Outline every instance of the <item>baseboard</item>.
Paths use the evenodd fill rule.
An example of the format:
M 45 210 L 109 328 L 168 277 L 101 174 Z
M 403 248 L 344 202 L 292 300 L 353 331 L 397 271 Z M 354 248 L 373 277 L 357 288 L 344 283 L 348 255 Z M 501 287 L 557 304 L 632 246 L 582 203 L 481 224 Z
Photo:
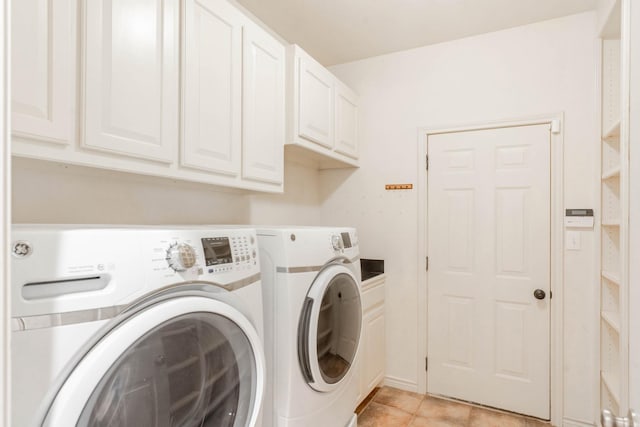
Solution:
M 571 418 L 567 418 L 565 417 L 563 421 L 563 427 L 593 427 L 595 424 L 586 421 L 573 419 Z
M 392 387 L 411 392 L 418 393 L 418 387 L 417 383 L 409 381 L 399 378 L 390 376 L 386 376 L 383 381 L 383 384 L 387 386 Z

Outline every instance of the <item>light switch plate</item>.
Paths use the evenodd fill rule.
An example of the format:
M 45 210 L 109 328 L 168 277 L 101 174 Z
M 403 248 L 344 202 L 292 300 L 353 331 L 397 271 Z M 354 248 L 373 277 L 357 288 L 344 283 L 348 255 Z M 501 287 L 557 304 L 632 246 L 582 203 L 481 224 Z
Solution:
M 565 246 L 567 250 L 581 250 L 581 235 L 579 231 L 567 231 L 566 234 L 566 239 Z

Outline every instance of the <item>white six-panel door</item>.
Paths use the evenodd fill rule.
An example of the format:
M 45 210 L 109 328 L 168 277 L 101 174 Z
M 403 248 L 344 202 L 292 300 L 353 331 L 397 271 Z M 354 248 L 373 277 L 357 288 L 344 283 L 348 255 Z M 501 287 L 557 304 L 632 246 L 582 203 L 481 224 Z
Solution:
M 428 173 L 428 241 L 429 260 L 428 283 L 428 392 L 547 419 L 550 415 L 549 380 L 550 298 L 550 130 L 547 124 L 429 135 L 428 148 L 430 167 Z M 534 298 L 537 288 L 545 292 L 545 299 Z
M 91 0 L 84 2 L 85 15 L 84 72 L 84 131 L 83 146 L 102 151 L 170 163 L 175 156 L 178 141 L 179 35 L 179 0 Z

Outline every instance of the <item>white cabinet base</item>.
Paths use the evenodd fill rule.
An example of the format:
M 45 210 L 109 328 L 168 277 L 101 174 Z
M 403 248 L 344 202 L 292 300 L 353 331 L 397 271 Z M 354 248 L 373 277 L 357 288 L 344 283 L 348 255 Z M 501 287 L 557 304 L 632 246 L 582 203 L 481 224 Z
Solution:
M 359 369 L 360 379 L 358 405 L 362 402 L 373 390 L 383 382 L 385 375 L 386 353 L 384 300 L 385 296 L 385 282 L 386 276 L 383 274 L 362 282 L 362 298 L 363 316 L 359 360 Z

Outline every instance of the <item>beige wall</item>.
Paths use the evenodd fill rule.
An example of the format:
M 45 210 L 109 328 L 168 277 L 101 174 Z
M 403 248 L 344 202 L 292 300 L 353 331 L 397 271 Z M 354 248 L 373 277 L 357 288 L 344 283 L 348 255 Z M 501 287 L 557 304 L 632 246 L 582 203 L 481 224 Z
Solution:
M 362 153 L 361 168 L 353 174 L 342 171 L 321 172 L 322 219 L 326 224 L 354 224 L 359 230 L 362 257 L 385 258 L 387 275 L 387 373 L 392 384 L 416 389 L 424 362 L 417 335 L 426 329 L 418 325 L 418 287 L 427 285 L 417 282 L 417 191 L 384 191 L 385 183 L 417 183 L 418 129 L 454 126 L 564 113 L 564 207 L 595 208 L 595 151 L 597 147 L 595 13 L 585 13 L 568 17 L 332 67 L 332 71 L 360 94 L 361 106 L 360 124 Z M 582 233 L 582 251 L 564 251 L 564 413 L 566 422 L 592 421 L 597 370 L 594 341 L 597 333 L 594 317 L 597 295 L 592 266 L 595 259 L 594 234 L 590 231 Z
M 33 160 L 13 158 L 13 223 L 133 224 L 318 224 L 319 217 L 318 175 L 316 171 L 292 162 L 285 162 L 285 194 L 258 194 L 229 190 L 208 185 L 121 173 Z

